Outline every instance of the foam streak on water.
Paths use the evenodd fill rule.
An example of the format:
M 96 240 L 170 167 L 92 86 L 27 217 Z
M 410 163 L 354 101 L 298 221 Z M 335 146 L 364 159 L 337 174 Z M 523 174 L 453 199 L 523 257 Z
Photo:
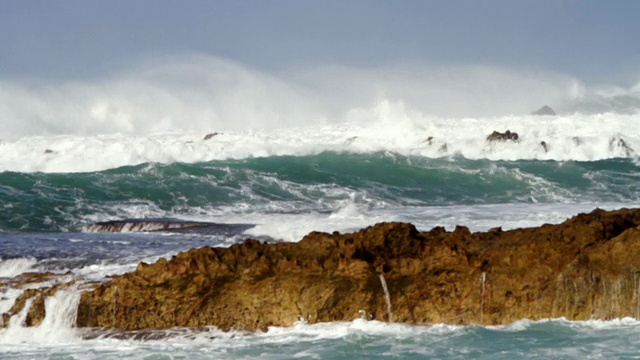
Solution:
M 640 328 L 638 321 L 631 319 L 619 319 L 608 321 L 571 322 L 561 319 L 538 321 L 522 320 L 506 326 L 496 327 L 433 325 L 404 325 L 358 319 L 351 322 L 325 323 L 310 325 L 301 323 L 289 328 L 272 328 L 264 333 L 223 332 L 213 329 L 189 330 L 185 329 L 153 330 L 144 333 L 128 332 L 101 332 L 94 330 L 78 330 L 76 337 L 69 337 L 64 347 L 51 343 L 39 343 L 35 340 L 24 343 L 5 342 L 0 352 L 3 357 L 39 357 L 47 355 L 64 354 L 81 359 L 90 358 L 95 359 L 143 357 L 148 358 L 168 358 L 183 357 L 199 359 L 225 357 L 248 359 L 257 357 L 271 359 L 315 358 L 330 359 L 341 359 L 350 357 L 383 358 L 392 357 L 430 359 L 449 358 L 458 359 L 477 358 L 481 359 L 554 358 L 580 359 L 585 357 L 614 358 L 635 356 L 635 348 L 640 342 L 635 335 Z

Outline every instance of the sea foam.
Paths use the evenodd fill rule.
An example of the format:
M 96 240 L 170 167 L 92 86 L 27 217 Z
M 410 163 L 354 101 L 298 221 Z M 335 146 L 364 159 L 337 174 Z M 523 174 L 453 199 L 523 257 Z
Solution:
M 632 157 L 640 150 L 639 132 L 632 126 L 638 109 L 617 106 L 619 98 L 639 99 L 640 85 L 628 87 L 588 86 L 572 76 L 539 70 L 533 71 L 475 65 L 444 66 L 399 64 L 373 68 L 357 68 L 329 66 L 268 72 L 216 57 L 191 55 L 177 58 L 156 59 L 89 80 L 0 80 L 0 119 L 4 127 L 0 144 L 0 171 L 38 172 L 88 172 L 144 163 L 199 162 L 218 159 L 237 159 L 283 155 L 307 155 L 325 151 L 375 152 L 388 151 L 406 155 L 440 157 L 458 154 L 470 159 L 598 160 L 614 157 Z M 517 143 L 487 143 L 486 138 L 493 130 L 517 132 L 520 136 Z M 529 113 L 545 104 L 553 106 L 560 116 L 516 115 Z M 208 141 L 202 141 L 206 133 L 219 133 Z
M 208 140 L 203 140 L 205 133 L 160 133 L 144 135 L 117 134 L 88 136 L 71 135 L 27 137 L 0 143 L 0 171 L 33 172 L 89 172 L 147 163 L 192 163 L 219 160 L 290 155 L 295 156 L 313 155 L 326 151 L 362 153 L 386 152 L 409 156 L 436 158 L 451 156 L 462 156 L 469 159 L 518 160 L 593 161 L 620 157 L 637 158 L 640 147 L 640 129 L 629 125 L 636 119 L 633 115 L 612 114 L 552 116 L 511 116 L 491 118 L 442 118 L 409 111 L 402 104 L 384 101 L 373 108 L 353 112 L 350 116 L 352 121 L 346 123 L 276 129 L 222 132 Z M 518 141 L 496 142 L 486 141 L 491 132 L 507 130 L 518 133 Z

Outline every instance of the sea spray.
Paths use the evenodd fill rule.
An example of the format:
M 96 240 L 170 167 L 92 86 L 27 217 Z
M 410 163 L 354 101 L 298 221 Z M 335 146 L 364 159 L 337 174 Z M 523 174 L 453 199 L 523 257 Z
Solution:
M 455 119 L 411 115 L 401 108 L 382 104 L 382 109 L 374 109 L 359 122 L 319 126 L 294 127 L 270 130 L 226 132 L 210 140 L 203 141 L 204 133 L 193 132 L 151 133 L 143 135 L 119 134 L 107 136 L 97 135 L 67 135 L 55 137 L 22 138 L 0 144 L 0 171 L 35 172 L 92 172 L 151 163 L 198 163 L 211 161 L 236 160 L 282 156 L 310 156 L 329 151 L 368 154 L 379 152 L 389 152 L 405 157 L 412 156 L 436 159 L 458 156 L 473 160 L 512 161 L 523 160 L 594 161 L 618 158 L 636 158 L 640 149 L 640 132 L 627 126 L 635 121 L 634 115 L 609 114 L 587 115 L 576 114 L 550 119 L 527 115 L 492 118 Z M 508 130 L 519 134 L 518 141 L 488 141 L 487 136 L 493 132 Z M 404 119 L 414 117 L 400 126 L 397 119 Z
M 77 316 L 77 311 L 81 293 L 75 285 L 68 288 L 61 288 L 56 291 L 55 295 L 47 297 L 45 301 L 45 310 L 46 316 L 39 326 L 37 331 L 40 336 L 48 341 L 65 341 L 74 336 L 72 329 L 75 325 Z
M 33 269 L 37 262 L 35 258 L 30 257 L 26 258 L 22 258 L 4 259 L 0 258 L 0 278 L 10 278 L 28 271 Z
M 0 106 L 0 116 L 4 121 L 4 138 L 58 134 L 83 134 L 87 135 L 123 133 L 146 134 L 150 132 L 179 131 L 225 131 L 252 128 L 280 129 L 296 125 L 323 123 L 335 124 L 347 121 L 370 121 L 372 116 L 391 117 L 392 121 L 403 124 L 406 118 L 431 114 L 450 117 L 495 116 L 510 114 L 526 114 L 541 106 L 543 102 L 563 103 L 584 95 L 585 89 L 579 80 L 566 75 L 538 70 L 533 72 L 481 65 L 448 66 L 414 65 L 408 67 L 378 66 L 371 68 L 358 68 L 338 66 L 318 66 L 290 71 L 264 72 L 227 59 L 210 56 L 189 56 L 158 59 L 83 81 L 36 80 L 0 81 Z M 387 110 L 389 103 L 404 110 L 401 115 Z M 634 96 L 634 91 L 628 91 L 628 96 Z
M 80 299 L 80 292 L 74 284 L 68 288 L 59 288 L 54 295 L 48 296 L 45 300 L 45 317 L 39 325 L 29 327 L 25 326 L 25 321 L 35 298 L 30 298 L 26 300 L 24 307 L 19 313 L 11 317 L 8 327 L 2 332 L 0 332 L 0 342 L 5 343 L 63 343 L 75 340 L 75 334 L 74 330 L 77 314 L 77 310 Z
M 32 335 L 29 330 L 25 326 L 26 319 L 28 315 L 29 310 L 34 302 L 34 298 L 28 298 L 20 312 L 11 316 L 5 329 L 0 329 L 0 343 L 12 343 L 28 341 Z

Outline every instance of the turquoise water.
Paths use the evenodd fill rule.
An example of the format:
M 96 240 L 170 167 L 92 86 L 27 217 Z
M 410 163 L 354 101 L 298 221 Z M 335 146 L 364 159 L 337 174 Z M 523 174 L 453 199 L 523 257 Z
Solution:
M 559 222 L 579 212 L 590 211 L 596 207 L 611 208 L 640 205 L 640 169 L 635 158 L 613 158 L 591 161 L 469 159 L 461 156 L 428 157 L 383 151 L 375 152 L 322 152 L 317 154 L 256 157 L 188 163 L 146 163 L 93 172 L 0 172 L 0 281 L 22 273 L 52 271 L 69 279 L 104 281 L 108 276 L 133 271 L 139 261 L 151 262 L 197 246 L 228 246 L 249 237 L 296 241 L 311 230 L 350 231 L 381 221 L 410 221 L 424 231 L 434 226 L 468 225 L 474 231 L 502 225 L 505 229 Z M 73 315 L 79 292 L 59 293 L 47 304 L 50 321 L 32 329 L 17 323 L 0 330 L 0 359 L 254 359 L 341 359 L 364 358 L 464 359 L 531 359 L 638 358 L 640 353 L 639 322 L 633 319 L 575 322 L 558 319 L 534 322 L 524 319 L 510 325 L 498 327 L 393 324 L 357 319 L 345 323 L 296 324 L 288 328 L 272 328 L 265 333 L 223 332 L 216 329 L 176 329 L 129 332 L 73 328 Z M 98 221 L 130 219 L 169 218 L 243 225 L 223 231 L 204 233 L 153 232 L 131 233 L 88 233 L 86 226 Z M 6 312 L 23 289 L 0 287 L 0 312 Z
M 354 320 L 353 322 L 310 325 L 298 324 L 291 328 L 272 328 L 268 332 L 255 334 L 239 333 L 222 333 L 214 329 L 198 332 L 191 332 L 179 329 L 151 334 L 104 334 L 99 338 L 72 341 L 65 343 L 15 346 L 4 347 L 0 352 L 1 358 L 100 359 L 278 359 L 341 359 L 364 358 L 442 359 L 568 359 L 637 358 L 640 344 L 637 334 L 640 329 L 640 323 L 630 319 L 611 321 L 570 322 L 562 319 L 533 322 L 525 320 L 501 327 L 457 326 L 441 325 L 421 326 L 379 323 L 374 321 Z
M 591 162 L 522 160 L 518 161 L 471 160 L 460 157 L 429 158 L 384 152 L 365 154 L 325 152 L 317 155 L 299 156 L 278 156 L 237 160 L 224 160 L 190 164 L 145 164 L 89 173 L 28 173 L 0 172 L 0 209 L 2 216 L 0 232 L 29 231 L 79 231 L 88 223 L 104 220 L 138 217 L 192 217 L 223 212 L 240 213 L 252 212 L 299 213 L 337 211 L 346 201 L 373 208 L 521 203 L 585 203 L 637 201 L 640 197 L 640 171 L 632 158 L 618 158 Z

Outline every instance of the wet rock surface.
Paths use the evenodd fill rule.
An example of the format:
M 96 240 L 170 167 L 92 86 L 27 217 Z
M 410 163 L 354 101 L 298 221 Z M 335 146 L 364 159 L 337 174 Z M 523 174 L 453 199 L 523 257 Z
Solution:
M 157 219 L 133 219 L 115 220 L 95 223 L 87 226 L 83 229 L 85 232 L 100 233 L 139 232 L 164 232 L 187 233 L 214 234 L 237 235 L 255 225 L 251 224 L 234 224 L 205 222 L 189 221 L 177 219 L 159 218 Z
M 301 318 L 310 323 L 330 321 L 348 321 L 363 316 L 370 319 L 387 320 L 410 323 L 503 324 L 524 318 L 535 319 L 563 316 L 575 320 L 615 318 L 640 315 L 640 209 L 609 211 L 598 210 L 576 216 L 561 224 L 506 231 L 496 228 L 486 232 L 471 233 L 465 226 L 450 232 L 438 227 L 421 233 L 409 223 L 383 223 L 349 234 L 312 232 L 298 243 L 264 244 L 252 239 L 228 248 L 200 248 L 181 253 L 169 260 L 161 259 L 153 264 L 140 264 L 135 272 L 116 277 L 82 294 L 78 310 L 77 326 L 128 330 L 212 326 L 228 329 L 258 330 L 273 326 L 290 326 Z M 390 306 L 387 305 L 383 281 L 387 284 Z
M 493 131 L 490 135 L 487 136 L 486 140 L 490 142 L 494 142 L 499 141 L 497 142 L 512 141 L 517 141 L 519 137 L 517 133 L 507 130 L 503 133 L 497 131 Z

